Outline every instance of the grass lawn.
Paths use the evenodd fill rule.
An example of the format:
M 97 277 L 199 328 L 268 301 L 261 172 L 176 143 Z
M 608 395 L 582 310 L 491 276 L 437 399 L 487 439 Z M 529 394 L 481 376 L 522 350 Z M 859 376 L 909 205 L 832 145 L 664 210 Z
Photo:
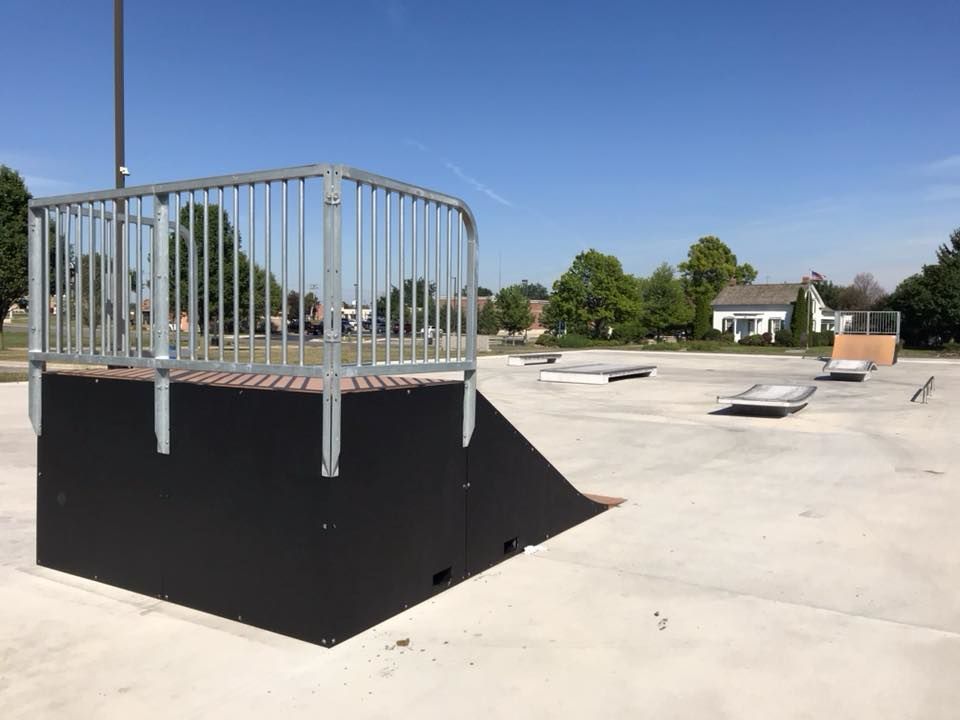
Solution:
M 584 348 L 567 348 L 530 344 L 522 345 L 496 345 L 488 351 L 477 355 L 499 355 L 529 352 L 558 352 L 600 347 L 619 350 L 671 352 L 710 352 L 755 355 L 787 355 L 811 357 L 828 356 L 832 353 L 832 346 L 797 348 L 777 346 L 747 346 L 731 343 L 712 341 L 689 341 L 691 342 L 621 345 L 604 343 Z M 26 319 L 20 316 L 12 323 L 4 325 L 4 349 L 0 350 L 0 361 L 26 362 L 28 338 Z M 917 349 L 905 348 L 900 351 L 900 358 L 949 358 L 957 356 L 934 349 Z M 342 344 L 342 364 L 355 364 L 358 355 L 354 336 L 344 336 Z M 323 348 L 321 342 L 307 342 L 305 346 L 305 364 L 322 364 Z M 280 334 L 274 333 L 271 345 L 271 362 L 279 362 L 281 349 Z M 263 363 L 266 359 L 263 336 L 257 336 L 257 346 L 254 351 L 254 362 Z M 238 362 L 249 363 L 250 353 L 248 343 L 241 339 Z M 292 337 L 288 343 L 288 362 L 296 362 L 298 348 L 296 340 Z M 233 361 L 232 337 L 228 336 L 224 352 L 225 360 Z M 361 351 L 365 364 L 371 361 L 371 345 L 368 341 L 363 344 Z M 383 361 L 386 342 L 381 338 L 377 344 L 377 360 Z M 188 357 L 187 338 L 184 332 L 181 337 L 182 357 Z M 398 357 L 397 339 L 391 339 L 391 359 Z M 202 359 L 202 334 L 197 335 L 197 357 Z M 209 350 L 210 359 L 218 359 L 219 348 L 212 344 Z M 420 336 L 417 340 L 417 357 L 423 357 L 423 340 Z M 410 359 L 410 339 L 405 338 L 405 359 Z M 429 356 L 433 358 L 434 346 L 429 346 Z M 441 357 L 446 356 L 441 346 Z M 148 338 L 144 331 L 144 344 Z
M 19 382 L 27 381 L 27 372 L 0 370 L 0 383 Z

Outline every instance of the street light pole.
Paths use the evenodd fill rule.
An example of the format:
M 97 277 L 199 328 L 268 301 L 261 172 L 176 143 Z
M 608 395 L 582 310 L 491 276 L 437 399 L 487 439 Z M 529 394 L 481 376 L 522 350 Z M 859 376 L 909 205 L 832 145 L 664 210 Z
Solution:
M 125 342 L 129 320 L 129 297 L 125 297 L 125 284 L 128 265 L 125 251 L 127 231 L 127 202 L 122 199 L 117 202 L 116 211 L 120 218 L 115 218 L 117 230 L 114 239 L 114 313 L 115 341 L 114 352 L 126 354 L 127 348 Z M 117 189 L 124 188 L 127 170 L 125 163 L 124 86 L 123 0 L 114 0 L 114 84 L 115 106 L 115 179 Z

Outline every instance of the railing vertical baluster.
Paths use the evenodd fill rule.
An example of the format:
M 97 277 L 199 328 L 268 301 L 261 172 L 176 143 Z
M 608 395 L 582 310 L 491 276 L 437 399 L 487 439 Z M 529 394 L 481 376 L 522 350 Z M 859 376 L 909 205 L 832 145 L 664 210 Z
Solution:
M 446 271 L 445 294 L 446 303 L 444 344 L 445 346 L 445 362 L 450 362 L 451 358 L 450 348 L 451 324 L 451 313 L 452 309 L 451 300 L 451 226 L 452 207 L 447 206 L 446 211 Z
M 384 286 L 385 298 L 385 316 L 384 320 L 385 328 L 385 347 L 384 352 L 386 365 L 391 363 L 391 337 L 392 323 L 391 300 L 392 293 L 391 282 L 392 273 L 391 258 L 391 252 L 392 234 L 391 230 L 392 218 L 391 198 L 392 194 L 389 190 L 385 190 L 385 214 L 384 229 L 385 249 L 384 270 L 385 282 Z
M 371 243 L 370 254 L 371 259 L 370 308 L 371 330 L 370 334 L 371 350 L 371 364 L 376 366 L 377 360 L 376 348 L 377 344 L 377 313 L 376 309 L 377 301 L 376 295 L 377 277 L 377 188 L 372 184 L 370 188 L 371 200 L 371 228 L 370 239 Z
M 70 228 L 71 222 L 70 205 L 64 206 L 62 229 L 63 237 L 64 311 L 65 350 L 68 355 L 72 351 L 71 288 L 71 280 L 72 276 L 71 267 L 72 263 L 71 258 Z
M 272 289 L 271 264 L 271 181 L 266 181 L 264 189 L 264 222 L 265 262 L 264 287 L 265 346 L 265 362 L 270 365 L 272 340 L 271 333 L 272 328 L 271 311 L 271 293 Z
M 217 241 L 218 245 L 217 256 L 218 280 L 218 321 L 217 328 L 218 358 L 221 363 L 224 359 L 224 324 L 225 320 L 224 307 L 224 219 L 224 189 L 221 185 L 218 189 L 218 222 Z
M 188 222 L 188 346 L 190 360 L 196 360 L 196 329 L 198 321 L 197 314 L 197 277 L 195 231 L 195 191 L 191 189 L 189 193 L 188 208 L 189 215 Z
M 425 200 L 423 204 L 423 323 L 423 362 L 429 361 L 429 347 L 428 349 L 429 337 L 430 318 L 429 309 L 429 254 L 429 202 Z
M 61 283 L 62 270 L 61 259 L 61 249 L 62 245 L 61 241 L 62 227 L 59 208 L 55 208 L 55 222 L 54 229 L 55 251 L 55 288 L 56 300 L 54 305 L 56 338 L 55 343 L 55 351 L 59 354 L 62 350 L 62 332 L 63 322 L 62 317 L 63 313 Z
M 283 180 L 281 184 L 281 269 L 282 277 L 281 300 L 281 363 L 286 365 L 288 361 L 287 355 L 288 329 L 288 291 L 287 287 L 288 263 L 287 253 L 288 235 L 288 194 L 287 181 Z
M 174 315 L 175 331 L 175 357 L 179 360 L 181 352 L 181 332 L 182 318 L 181 295 L 181 236 L 180 232 L 181 222 L 181 197 L 178 191 L 174 196 L 174 208 L 173 233 L 175 273 L 174 287 L 175 309 Z
M 203 336 L 204 348 L 203 352 L 204 360 L 209 360 L 209 329 L 210 319 L 209 294 L 209 189 L 204 187 L 203 194 L 203 243 L 202 247 L 203 253 Z
M 462 256 L 463 232 L 463 220 L 459 209 L 457 215 L 458 234 L 457 243 L 457 274 L 456 278 L 457 294 L 457 357 L 458 361 L 463 361 L 462 338 L 462 307 L 463 303 L 462 299 L 463 281 Z
M 356 366 L 362 365 L 362 331 L 361 312 L 362 282 L 362 229 L 363 217 L 362 184 L 357 181 L 355 190 L 356 194 L 356 224 L 355 231 L 356 239 L 355 260 L 356 268 L 354 292 L 354 312 L 356 347 Z
M 248 318 L 249 352 L 248 363 L 255 363 L 255 331 L 256 327 L 255 306 L 255 227 L 254 209 L 255 191 L 254 183 L 251 182 L 248 187 L 248 288 Z
M 239 249 L 240 245 L 239 204 L 239 186 L 234 184 L 233 189 L 233 312 L 232 320 L 233 334 L 234 363 L 239 363 L 239 339 L 240 317 L 239 289 L 240 285 L 239 274 Z
M 298 286 L 299 294 L 298 317 L 299 322 L 298 361 L 300 366 L 304 366 L 305 324 L 305 239 L 304 232 L 305 228 L 304 217 L 305 181 L 300 177 L 298 191 L 299 198 L 298 209 Z
M 398 194 L 398 201 L 398 304 L 398 360 L 400 364 L 404 364 L 405 322 L 405 264 L 404 260 L 405 236 L 404 220 L 405 216 L 405 198 L 403 194 Z
M 434 238 L 434 278 L 435 282 L 434 301 L 434 331 L 433 335 L 434 351 L 434 362 L 440 363 L 440 305 L 439 294 L 441 290 L 440 274 L 441 262 L 441 243 L 440 239 L 441 231 L 441 207 L 439 203 L 435 203 Z

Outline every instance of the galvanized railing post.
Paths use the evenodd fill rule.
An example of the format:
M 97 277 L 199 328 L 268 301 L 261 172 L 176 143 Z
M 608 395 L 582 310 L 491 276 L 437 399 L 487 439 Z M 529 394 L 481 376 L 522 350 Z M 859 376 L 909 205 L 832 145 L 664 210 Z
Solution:
M 31 208 L 28 217 L 29 279 L 29 352 L 42 352 L 46 349 L 48 304 L 50 299 L 45 297 L 44 218 L 47 208 Z M 42 428 L 42 397 L 41 384 L 45 363 L 31 357 L 28 366 L 28 393 L 29 415 L 35 434 L 40 436 Z
M 155 359 L 162 360 L 169 360 L 169 197 L 166 193 L 154 196 L 154 219 L 152 256 L 154 286 L 151 290 L 151 328 Z M 170 387 L 169 368 L 157 366 L 154 370 L 154 388 L 155 432 L 157 443 L 157 453 L 170 454 L 170 439 L 169 435 L 170 413 L 169 391 Z M 179 242 L 179 238 L 175 236 L 175 242 Z
M 334 477 L 339 475 L 341 400 L 340 386 L 342 283 L 341 273 L 342 189 L 342 172 L 340 166 L 328 166 L 324 174 L 323 236 L 324 266 L 324 354 L 322 440 L 322 476 Z
M 471 369 L 464 371 L 464 389 L 462 447 L 469 446 L 475 426 L 477 372 L 476 367 L 477 313 L 478 263 L 478 236 L 477 229 L 472 217 L 467 213 L 461 213 L 461 222 L 466 222 L 467 238 L 467 294 L 466 361 L 472 364 Z

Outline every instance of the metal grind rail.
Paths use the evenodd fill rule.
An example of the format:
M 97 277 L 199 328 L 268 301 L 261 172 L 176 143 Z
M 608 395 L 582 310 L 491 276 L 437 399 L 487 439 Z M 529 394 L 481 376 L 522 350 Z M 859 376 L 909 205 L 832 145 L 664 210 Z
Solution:
M 170 370 L 179 369 L 323 377 L 323 476 L 338 476 L 340 448 L 340 378 L 455 371 L 464 375 L 463 446 L 469 445 L 475 423 L 478 233 L 471 209 L 458 198 L 342 165 L 320 164 L 37 199 L 30 201 L 29 413 L 36 434 L 42 431 L 41 384 L 46 362 L 152 368 L 157 452 L 170 453 Z M 307 333 L 322 327 L 322 348 L 311 342 Z M 307 297 L 317 289 L 316 301 L 307 305 Z
M 934 394 L 935 386 L 935 377 L 931 376 L 915 393 L 912 398 L 912 402 L 921 402 L 926 405 L 929 397 Z

